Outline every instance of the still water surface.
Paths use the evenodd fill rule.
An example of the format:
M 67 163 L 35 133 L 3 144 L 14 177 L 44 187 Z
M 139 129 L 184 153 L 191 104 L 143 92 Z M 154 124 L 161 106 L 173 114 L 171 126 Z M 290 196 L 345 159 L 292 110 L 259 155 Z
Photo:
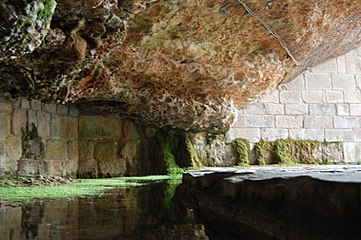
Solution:
M 205 225 L 198 223 L 194 217 L 192 209 L 185 207 L 181 200 L 181 196 L 173 197 L 174 191 L 174 185 L 164 182 L 158 182 L 139 187 L 113 189 L 101 196 L 88 197 L 84 198 L 38 201 L 24 204 L 0 203 L 0 240 L 71 240 L 75 239 L 94 240 L 123 239 L 127 240 L 144 239 L 182 239 L 186 240 L 197 239 L 211 239 L 207 234 Z

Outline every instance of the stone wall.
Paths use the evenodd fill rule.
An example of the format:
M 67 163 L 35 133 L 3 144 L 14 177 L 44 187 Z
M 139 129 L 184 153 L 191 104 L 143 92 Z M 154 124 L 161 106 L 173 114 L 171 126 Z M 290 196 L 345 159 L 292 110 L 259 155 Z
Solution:
M 158 173 L 161 168 L 157 160 L 152 156 L 154 139 L 156 133 L 155 129 L 138 126 L 129 121 L 125 121 L 109 115 L 81 115 L 79 118 L 79 136 L 80 140 L 79 147 L 79 177 L 105 177 L 129 175 L 137 175 Z
M 36 100 L 31 101 L 25 100 L 8 101 L 0 100 L 0 175 L 29 174 L 45 174 L 67 176 L 75 176 L 77 172 L 78 156 L 78 109 L 72 105 L 66 105 L 46 104 Z
M 152 128 L 142 127 L 109 115 L 93 115 L 79 114 L 79 109 L 75 105 L 48 104 L 35 100 L 29 101 L 24 99 L 11 101 L 0 100 L 0 175 L 19 175 L 40 174 L 70 177 L 105 177 L 129 175 L 140 175 L 161 173 L 166 171 L 164 163 L 159 155 L 160 149 L 158 132 Z
M 238 112 L 238 117 L 228 134 L 229 139 L 241 138 L 246 139 L 252 143 L 256 143 L 262 140 L 267 141 L 273 141 L 279 139 L 314 140 L 332 142 L 341 142 L 343 146 L 343 157 L 346 162 L 361 162 L 361 47 L 351 51 L 345 55 L 330 60 L 308 71 L 291 82 L 282 85 L 262 98 Z

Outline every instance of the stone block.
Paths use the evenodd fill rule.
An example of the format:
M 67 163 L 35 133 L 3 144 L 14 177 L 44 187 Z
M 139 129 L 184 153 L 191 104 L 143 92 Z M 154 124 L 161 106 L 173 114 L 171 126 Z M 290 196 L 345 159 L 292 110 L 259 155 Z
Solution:
M 0 139 L 3 138 L 8 137 L 6 136 L 10 135 L 11 127 L 11 117 L 10 113 L 6 113 L 0 112 Z
M 328 143 L 322 145 L 322 159 L 328 161 L 326 162 L 335 163 L 339 163 L 337 164 L 344 162 L 344 158 L 343 147 L 342 143 Z
M 307 90 L 303 91 L 302 92 L 302 98 L 305 103 L 310 103 L 321 104 L 326 103 L 326 98 L 325 91 L 321 90 Z
M 62 162 L 62 172 L 61 176 L 66 177 L 73 177 L 73 178 L 77 176 L 78 168 L 78 161 L 71 160 L 67 160 Z
M 243 114 L 248 115 L 257 115 L 264 114 L 265 112 L 265 107 L 263 103 L 252 103 L 254 104 L 250 104 L 246 106 L 243 110 Z
M 19 109 L 15 109 L 17 110 L 14 110 L 12 118 L 12 133 L 17 136 L 21 136 L 22 134 L 22 129 L 25 129 L 28 120 L 27 113 L 28 115 L 27 110 Z
M 332 58 L 334 59 L 330 59 L 323 63 L 319 65 L 312 68 L 312 72 L 315 73 L 332 73 L 337 72 L 337 63 L 336 59 Z
M 13 107 L 11 102 L 2 101 L 1 99 L 0 104 L 0 112 L 5 112 L 10 113 L 12 111 Z
M 338 57 L 337 58 L 337 72 L 340 73 L 346 73 L 347 69 L 346 71 L 346 60 L 345 55 L 343 55 Z
M 357 74 L 361 74 L 361 56 L 346 56 L 346 69 L 348 73 Z
M 292 128 L 302 128 L 303 124 L 303 116 L 276 116 L 275 119 L 276 124 L 276 128 L 287 128 L 285 129 Z
M 231 141 L 238 138 L 245 139 L 253 143 L 259 142 L 261 139 L 261 133 L 259 128 L 231 128 L 227 133 L 227 139 Z
M 336 115 L 336 105 L 334 104 L 310 104 L 309 107 L 309 114 L 312 116 L 332 116 Z
M 360 118 L 354 117 L 345 117 L 335 116 L 334 119 L 334 127 L 336 128 L 345 129 L 350 128 L 348 129 L 356 128 L 360 128 L 361 126 L 361 122 Z
M 361 116 L 361 103 L 357 104 L 350 104 L 350 115 L 353 116 Z
M 326 99 L 327 103 L 343 103 L 344 101 L 344 96 L 343 91 L 327 91 L 326 94 Z
M 47 173 L 47 164 L 43 161 L 35 159 L 22 159 L 18 161 L 18 165 L 19 167 L 17 172 L 19 175 L 36 174 L 43 174 Z
M 305 74 L 305 81 L 306 89 L 309 90 L 329 90 L 332 88 L 331 75 L 332 74 L 322 73 L 309 73 Z
M 290 129 L 289 132 L 289 136 L 291 139 L 300 140 L 309 140 L 324 141 L 325 139 L 325 130 L 323 129 Z
M 126 171 L 124 161 L 121 160 L 116 157 L 117 148 L 114 142 L 112 141 L 101 141 L 103 142 L 99 142 L 94 145 L 94 157 L 97 163 L 98 163 L 99 169 L 101 176 L 111 177 L 115 176 L 119 176 L 125 172 Z
M 325 140 L 329 142 L 333 142 L 338 141 L 342 142 L 349 141 L 353 141 L 353 130 L 351 129 L 326 129 L 325 132 Z
M 308 105 L 303 103 L 300 103 L 296 104 L 287 104 L 285 105 L 286 115 L 307 115 L 308 113 Z
M 68 105 L 63 104 L 59 104 L 58 106 L 57 104 L 57 113 L 61 115 L 68 115 L 69 112 Z
M 47 173 L 51 176 L 62 176 L 63 170 L 63 166 L 62 161 L 52 160 L 48 160 L 50 161 L 46 161 L 47 171 Z
M 67 160 L 68 158 L 67 153 L 68 155 L 68 150 L 67 141 L 63 140 L 48 140 L 45 142 L 44 155 L 45 159 L 48 160 Z
M 361 142 L 361 129 L 359 128 L 357 129 L 355 129 L 353 130 L 354 134 L 354 141 L 357 142 Z
M 56 114 L 52 114 L 51 117 L 51 138 L 60 138 L 60 118 L 61 118 L 60 116 Z
M 356 84 L 356 89 L 360 91 L 361 91 L 361 75 L 357 75 L 355 76 Z
M 271 115 L 281 115 L 285 113 L 285 105 L 283 104 L 268 103 L 264 103 L 265 110 L 266 114 Z
M 57 105 L 55 104 L 50 103 L 48 104 L 44 104 L 43 109 L 48 112 L 51 113 L 56 113 L 57 111 Z
M 245 118 L 246 126 L 244 127 L 250 127 L 248 128 L 257 127 L 263 127 L 267 128 L 270 127 L 274 127 L 275 125 L 274 121 L 274 117 L 270 115 L 250 115 L 243 118 Z
M 30 101 L 26 99 L 23 99 L 22 98 L 20 107 L 23 109 L 29 109 L 30 107 Z
M 37 126 L 39 137 L 47 139 L 50 138 L 51 134 L 50 129 L 51 118 L 51 114 L 46 112 L 38 111 L 37 114 L 37 120 L 38 124 Z
M 337 104 L 336 107 L 337 116 L 349 116 L 350 114 L 350 109 L 348 104 Z
M 33 110 L 28 110 L 28 125 L 30 126 L 35 125 L 33 126 L 37 126 L 37 111 Z
M 42 108 L 42 102 L 38 100 L 32 100 L 31 103 L 31 109 L 36 110 L 41 110 Z
M 93 153 L 94 151 L 94 142 L 91 140 L 80 140 L 78 144 L 79 156 L 79 162 L 85 162 L 94 159 Z
M 78 139 L 78 118 L 74 117 L 70 117 L 62 116 L 60 119 L 60 134 L 61 138 L 70 139 Z
M 344 102 L 347 103 L 361 103 L 361 91 L 347 91 L 346 93 L 345 91 L 344 98 L 345 99 Z
M 332 129 L 333 127 L 333 117 L 331 116 L 305 116 L 304 123 L 304 128 L 309 129 Z
M 279 87 L 280 89 L 293 90 L 304 90 L 305 88 L 304 75 L 301 75 L 296 78 L 285 84 L 281 84 Z
M 76 140 L 72 141 L 69 141 L 68 144 L 68 156 L 69 160 L 76 161 L 76 163 L 79 159 L 79 142 Z
M 88 160 L 81 162 L 79 162 L 78 167 L 78 171 L 77 176 L 81 178 L 81 177 L 86 178 L 90 178 L 88 177 L 94 178 L 101 177 L 99 171 L 98 164 L 95 160 L 89 159 Z
M 73 104 L 70 104 L 69 107 L 69 115 L 73 117 L 78 117 L 79 115 L 79 111 L 77 107 Z
M 355 78 L 353 74 L 332 74 L 332 89 L 335 90 L 356 90 L 356 85 Z
M 81 115 L 79 118 L 79 134 L 81 139 L 120 139 L 122 136 L 122 120 L 111 116 L 91 115 Z
M 261 98 L 257 101 L 259 102 L 266 103 L 279 103 L 279 90 L 276 89 L 269 93 L 265 95 Z
M 6 144 L 5 146 L 6 156 L 8 160 L 14 162 L 15 166 L 17 164 L 17 160 L 19 160 L 22 156 L 22 140 L 21 136 L 10 136 L 6 138 Z
M 280 102 L 283 103 L 287 104 L 300 103 L 302 102 L 301 93 L 301 91 L 293 90 L 284 90 L 280 91 Z
M 343 146 L 345 162 L 350 163 L 357 163 L 361 162 L 361 143 L 354 143 L 350 142 L 348 143 L 344 143 Z
M 126 141 L 135 140 L 139 140 L 141 138 L 139 134 L 135 124 L 134 123 L 129 121 L 125 121 L 123 125 L 123 129 L 122 130 L 123 134 L 122 139 Z
M 289 133 L 287 129 L 266 129 L 262 130 L 262 140 L 267 141 L 274 141 L 280 139 L 287 139 L 289 137 Z

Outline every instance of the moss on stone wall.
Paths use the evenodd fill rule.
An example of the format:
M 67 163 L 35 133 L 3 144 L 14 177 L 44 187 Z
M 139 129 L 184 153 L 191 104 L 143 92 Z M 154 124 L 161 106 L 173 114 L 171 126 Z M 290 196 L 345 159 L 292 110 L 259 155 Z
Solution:
M 253 151 L 256 159 L 255 164 L 261 165 L 265 165 L 269 163 L 269 158 L 273 158 L 269 156 L 272 155 L 273 151 L 273 145 L 271 142 L 261 141 L 254 145 Z
M 33 124 L 29 125 L 28 123 L 25 128 L 22 128 L 22 158 L 25 159 L 36 159 L 42 156 L 43 148 L 40 137 L 39 138 L 37 127 Z
M 260 165 L 271 164 L 273 163 L 289 165 L 292 164 L 324 164 L 325 161 L 329 162 L 324 156 L 323 151 L 323 147 L 327 146 L 330 143 L 311 140 L 301 140 L 284 139 L 280 140 L 277 140 L 273 142 L 260 141 L 259 143 L 256 143 L 253 150 L 255 155 L 256 162 Z M 333 144 L 338 144 L 336 143 L 332 143 Z
M 201 160 L 194 148 L 192 140 L 188 137 L 187 137 L 185 141 L 186 141 L 187 150 L 190 156 L 192 167 L 198 168 L 203 167 L 202 161 Z
M 175 175 L 183 173 L 184 170 L 177 165 L 176 160 L 173 154 L 169 145 L 170 144 L 165 143 L 162 147 L 162 153 L 166 167 L 167 170 L 167 174 L 171 175 Z
M 248 141 L 244 139 L 235 139 L 232 143 L 238 155 L 239 161 L 239 165 L 248 165 L 250 162 L 250 146 Z

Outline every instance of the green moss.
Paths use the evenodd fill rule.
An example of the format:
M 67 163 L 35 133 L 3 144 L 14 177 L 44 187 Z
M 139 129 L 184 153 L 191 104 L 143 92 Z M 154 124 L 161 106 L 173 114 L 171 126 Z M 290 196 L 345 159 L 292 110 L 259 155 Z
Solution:
M 105 191 L 116 188 L 124 188 L 140 186 L 154 181 L 167 180 L 177 180 L 181 179 L 181 175 L 168 176 L 164 175 L 162 176 L 127 177 L 123 177 L 102 179 L 81 179 L 76 183 L 54 186 L 27 186 L 25 187 L 15 186 L 0 187 L 0 199 L 6 201 L 28 201 L 34 199 L 47 199 L 70 198 L 94 195 L 99 195 L 104 194 Z
M 37 0 L 41 3 L 43 3 L 44 7 L 43 9 L 38 12 L 37 17 L 38 19 L 43 21 L 45 23 L 52 17 L 55 6 L 55 1 L 53 0 Z
M 255 144 L 253 149 L 256 161 L 256 164 L 261 165 L 266 165 L 267 161 L 266 160 L 266 156 L 269 152 L 273 151 L 273 143 L 264 141 L 263 140 Z
M 203 167 L 201 160 L 198 155 L 194 148 L 194 146 L 192 141 L 188 136 L 185 141 L 186 141 L 187 150 L 190 156 L 191 160 L 192 167 L 196 168 L 200 168 Z
M 291 154 L 290 149 L 292 142 L 291 144 L 289 140 L 278 140 L 274 142 L 274 150 L 276 157 L 277 155 L 278 163 L 289 165 L 296 162 Z
M 249 143 L 247 140 L 243 139 L 235 139 L 232 143 L 238 155 L 239 161 L 239 165 L 248 165 L 250 162 L 250 150 Z
M 184 172 L 184 170 L 177 165 L 176 162 L 175 158 L 171 151 L 169 144 L 164 144 L 162 148 L 162 153 L 167 170 L 167 174 L 172 175 L 176 175 Z
M 311 164 L 329 162 L 324 159 L 314 159 L 314 153 L 317 151 L 323 151 L 320 149 L 324 143 L 318 141 L 308 140 L 301 140 L 284 139 L 280 140 L 277 140 L 273 142 L 269 142 L 261 141 L 254 146 L 254 151 L 258 164 L 263 165 L 269 163 L 275 163 L 287 165 L 300 164 Z

